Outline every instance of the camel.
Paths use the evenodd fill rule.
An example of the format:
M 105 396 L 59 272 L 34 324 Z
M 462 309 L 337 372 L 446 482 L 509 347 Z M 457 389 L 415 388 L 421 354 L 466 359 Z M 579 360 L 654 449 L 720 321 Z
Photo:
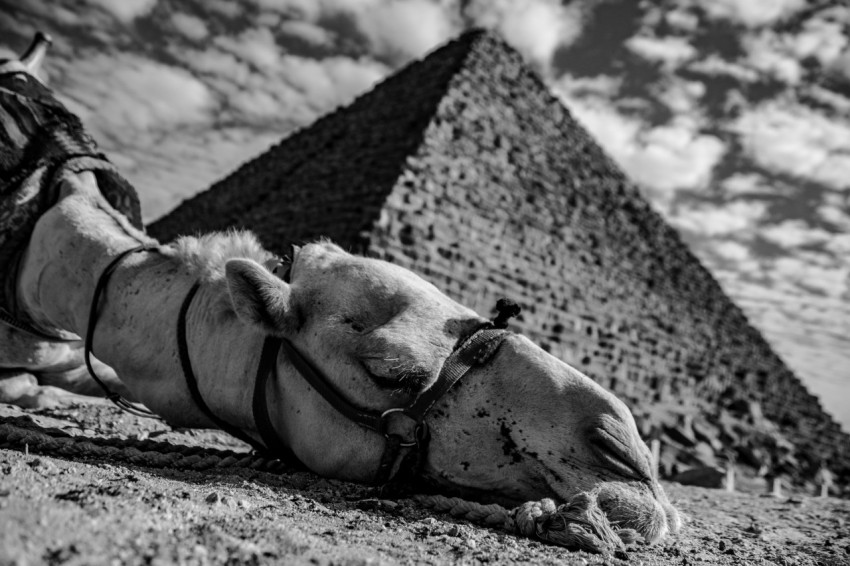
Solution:
M 63 374 L 62 386 L 81 391 L 84 336 L 102 364 L 92 369 L 105 380 L 176 427 L 223 428 L 268 451 L 288 451 L 312 471 L 326 477 L 366 483 L 381 483 L 403 477 L 424 488 L 484 501 L 512 504 L 545 497 L 564 501 L 591 492 L 613 526 L 635 530 L 648 541 L 656 541 L 680 527 L 680 516 L 667 499 L 627 405 L 588 377 L 506 327 L 510 309 L 505 305 L 493 321 L 454 301 L 414 272 L 381 260 L 350 254 L 331 242 L 317 241 L 296 249 L 282 264 L 249 232 L 228 232 L 181 238 L 168 245 L 153 240 L 108 202 L 93 171 L 62 165 L 51 180 L 57 199 L 37 220 L 18 264 L 16 286 L 17 308 L 41 335 L 1 325 L 0 368 L 28 376 L 30 390 L 58 384 L 45 376 Z M 0 64 L 0 73 L 15 73 L 36 81 L 31 57 Z M 40 395 L 27 389 L 23 397 Z

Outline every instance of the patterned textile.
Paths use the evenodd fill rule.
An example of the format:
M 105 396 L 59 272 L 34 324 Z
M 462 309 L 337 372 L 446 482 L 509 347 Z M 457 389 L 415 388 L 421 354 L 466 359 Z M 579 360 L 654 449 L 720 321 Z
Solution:
M 39 217 L 57 201 L 58 189 L 53 181 L 61 173 L 68 171 L 93 171 L 102 194 L 113 207 L 127 216 L 133 225 L 143 230 L 139 200 L 134 189 L 98 151 L 95 142 L 84 130 L 80 120 L 55 98 L 51 91 L 37 80 L 22 72 L 0 74 L 0 280 L 0 310 L 17 316 L 14 297 L 17 264 Z

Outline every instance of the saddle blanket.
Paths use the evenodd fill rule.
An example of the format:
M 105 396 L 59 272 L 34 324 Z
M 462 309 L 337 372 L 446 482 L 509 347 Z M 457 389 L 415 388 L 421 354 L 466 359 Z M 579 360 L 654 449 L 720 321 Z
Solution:
M 85 131 L 80 120 L 55 98 L 52 92 L 38 80 L 23 72 L 0 73 L 0 311 L 16 317 L 15 290 L 18 263 L 39 217 L 58 201 L 58 188 L 53 180 L 66 171 L 93 171 L 102 194 L 113 207 L 127 216 L 133 225 L 143 230 L 139 200 L 136 191 L 114 168 L 104 155 L 98 152 L 95 142 Z

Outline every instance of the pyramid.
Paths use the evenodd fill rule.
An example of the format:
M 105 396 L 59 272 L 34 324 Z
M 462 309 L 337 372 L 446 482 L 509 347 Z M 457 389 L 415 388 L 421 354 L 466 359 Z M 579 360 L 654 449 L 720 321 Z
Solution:
M 416 271 L 456 300 L 486 315 L 499 297 L 511 297 L 524 307 L 518 329 L 546 349 L 613 390 L 632 407 L 644 435 L 661 435 L 665 442 L 686 454 L 673 463 L 679 466 L 710 464 L 731 444 L 755 469 L 787 439 L 796 446 L 794 461 L 804 476 L 825 456 L 834 468 L 850 471 L 850 439 L 782 361 L 672 229 L 514 51 L 491 32 L 472 31 L 400 71 L 353 102 L 297 132 L 152 224 L 149 233 L 160 239 L 236 226 L 254 230 L 269 249 L 284 255 L 289 245 L 327 236 L 349 250 L 385 259 Z M 749 423 L 752 438 L 742 438 L 740 427 Z

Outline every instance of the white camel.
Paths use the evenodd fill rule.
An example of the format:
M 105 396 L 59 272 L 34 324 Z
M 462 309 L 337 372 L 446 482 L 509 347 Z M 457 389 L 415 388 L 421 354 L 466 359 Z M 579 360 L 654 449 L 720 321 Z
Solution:
M 53 181 L 58 200 L 37 221 L 16 273 L 18 309 L 42 333 L 76 340 L 69 343 L 37 338 L 21 330 L 0 326 L 0 368 L 31 377 L 24 396 L 30 399 L 57 373 L 70 388 L 82 379 L 82 340 L 93 321 L 92 351 L 119 376 L 127 394 L 177 427 L 225 426 L 261 446 L 289 450 L 311 470 L 324 476 L 360 482 L 397 476 L 404 470 L 421 485 L 480 500 L 514 503 L 547 497 L 563 502 L 580 493 L 592 493 L 612 524 L 654 541 L 679 528 L 679 515 L 667 500 L 628 408 L 607 390 L 523 337 L 503 330 L 504 316 L 494 325 L 410 271 L 386 262 L 349 254 L 330 242 L 313 243 L 295 250 L 286 270 L 270 271 L 276 261 L 249 232 L 217 233 L 160 246 L 108 204 L 92 172 L 60 167 Z M 0 64 L 0 73 L 22 73 L 32 81 L 35 69 L 25 60 Z M 96 285 L 105 281 L 102 292 L 92 311 Z M 114 382 L 103 366 L 94 369 Z M 115 267 L 108 279 L 102 277 L 108 266 Z

